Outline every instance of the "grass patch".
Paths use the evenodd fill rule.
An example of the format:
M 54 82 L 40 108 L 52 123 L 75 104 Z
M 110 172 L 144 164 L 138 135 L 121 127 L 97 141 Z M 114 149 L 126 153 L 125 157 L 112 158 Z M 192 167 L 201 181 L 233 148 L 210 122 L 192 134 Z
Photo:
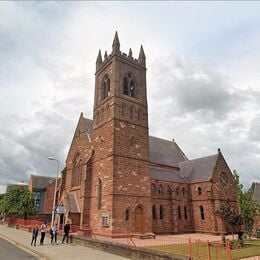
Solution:
M 246 240 L 243 248 L 233 249 L 231 250 L 232 258 L 233 259 L 238 259 L 260 255 L 260 240 Z M 189 249 L 188 244 L 174 244 L 170 245 L 161 245 L 149 247 L 149 248 L 169 253 L 171 253 L 188 256 L 189 254 Z M 206 243 L 193 243 L 192 246 L 192 253 L 193 259 L 197 260 L 200 259 L 208 259 L 208 251 Z M 223 248 L 219 248 L 210 246 L 210 251 L 211 259 L 214 260 L 221 259 L 225 260 L 228 259 L 227 250 Z

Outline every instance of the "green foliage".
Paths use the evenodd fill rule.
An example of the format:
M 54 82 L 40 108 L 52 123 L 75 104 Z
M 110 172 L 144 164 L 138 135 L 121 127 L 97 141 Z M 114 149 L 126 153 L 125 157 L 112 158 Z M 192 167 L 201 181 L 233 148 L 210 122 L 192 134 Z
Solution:
M 232 230 L 232 233 L 241 231 L 240 230 L 240 229 L 242 222 L 242 218 L 241 214 L 238 213 L 235 209 L 228 206 L 229 207 L 225 207 L 221 208 L 219 212 L 218 212 L 221 217 L 225 220 Z
M 34 209 L 32 195 L 28 189 L 27 187 L 21 186 L 23 187 L 18 187 L 10 190 L 6 193 L 4 197 L 0 202 L 0 211 L 7 214 L 8 215 L 17 215 L 22 216 L 26 219 L 28 215 L 34 215 L 36 212 L 35 207 Z
M 253 191 L 251 188 L 247 189 L 244 189 L 243 185 L 239 183 L 239 174 L 235 171 L 234 170 L 233 174 L 235 181 L 237 193 L 237 198 L 238 204 L 242 218 L 245 229 L 249 236 L 251 236 L 253 231 L 254 219 L 257 214 L 259 214 L 260 210 L 260 206 L 259 204 L 253 196 Z

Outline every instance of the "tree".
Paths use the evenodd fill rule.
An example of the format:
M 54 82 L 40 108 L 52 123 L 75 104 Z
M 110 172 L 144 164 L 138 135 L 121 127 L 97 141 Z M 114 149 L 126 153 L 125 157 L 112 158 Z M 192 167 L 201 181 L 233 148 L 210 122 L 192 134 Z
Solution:
M 232 232 L 232 234 L 237 233 L 239 233 L 241 230 L 242 218 L 241 214 L 238 213 L 237 210 L 236 210 L 228 205 L 227 207 L 223 207 L 217 212 L 226 222 L 229 226 Z
M 259 213 L 260 209 L 260 205 L 259 204 L 253 196 L 253 190 L 250 188 L 246 190 L 244 188 L 242 184 L 240 184 L 239 179 L 239 175 L 235 170 L 233 173 L 235 180 L 237 195 L 237 200 L 240 211 L 240 212 L 245 229 L 249 236 L 250 238 L 253 232 L 254 219 Z
M 17 187 L 12 189 L 7 192 L 2 200 L 1 199 L 0 206 L 0 211 L 1 211 L 6 214 L 11 215 L 16 215 L 23 216 L 25 220 L 26 219 L 28 215 L 34 215 L 36 212 L 35 208 L 34 208 L 32 196 L 31 192 L 29 191 L 27 187 L 21 186 L 22 187 Z

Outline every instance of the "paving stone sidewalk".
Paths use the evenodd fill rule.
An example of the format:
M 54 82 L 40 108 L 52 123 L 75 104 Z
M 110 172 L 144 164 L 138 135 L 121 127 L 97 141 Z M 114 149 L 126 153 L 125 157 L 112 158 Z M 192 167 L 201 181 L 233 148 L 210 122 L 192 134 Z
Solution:
M 59 240 L 57 245 L 50 245 L 50 238 L 47 233 L 45 240 L 45 245 L 39 246 L 40 237 L 38 235 L 37 242 L 37 246 L 30 246 L 31 240 L 31 233 L 22 230 L 18 230 L 13 228 L 10 228 L 4 225 L 0 225 L 0 237 L 5 239 L 28 252 L 31 252 L 39 257 L 39 259 L 58 260 L 67 260 L 65 259 L 72 260 L 70 259 L 77 260 L 87 259 L 90 260 L 123 260 L 128 258 L 126 258 L 90 248 L 72 244 L 63 244 Z

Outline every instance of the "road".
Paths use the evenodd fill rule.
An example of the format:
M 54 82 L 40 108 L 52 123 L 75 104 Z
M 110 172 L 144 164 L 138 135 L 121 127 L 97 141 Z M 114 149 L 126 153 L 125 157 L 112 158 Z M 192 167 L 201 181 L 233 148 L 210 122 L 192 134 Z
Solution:
M 1 238 L 0 239 L 0 259 L 19 260 L 34 260 L 38 259 L 38 258 L 26 252 L 25 251 Z

